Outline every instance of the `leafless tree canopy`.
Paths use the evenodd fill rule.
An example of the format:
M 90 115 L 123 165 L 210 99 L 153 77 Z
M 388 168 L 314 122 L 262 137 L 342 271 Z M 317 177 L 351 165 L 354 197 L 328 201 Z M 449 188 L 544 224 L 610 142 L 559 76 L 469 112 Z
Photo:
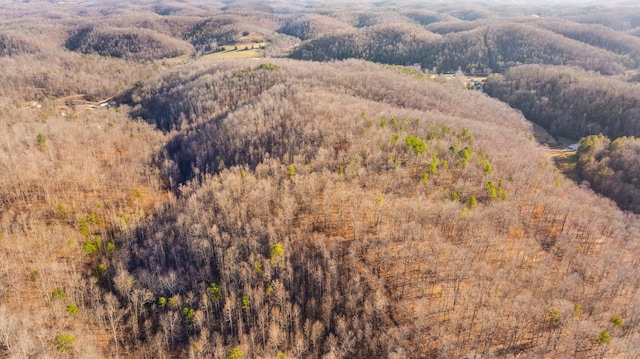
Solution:
M 632 358 L 640 356 L 640 283 L 638 269 L 640 193 L 638 189 L 638 13 L 637 6 L 528 5 L 499 1 L 480 5 L 437 2 L 294 2 L 280 1 L 52 2 L 35 0 L 0 3 L 0 358 L 65 358 L 469 358 L 473 357 Z M 549 156 L 555 152 L 535 141 L 531 119 L 553 135 L 582 140 L 574 158 L 576 183 L 564 175 Z

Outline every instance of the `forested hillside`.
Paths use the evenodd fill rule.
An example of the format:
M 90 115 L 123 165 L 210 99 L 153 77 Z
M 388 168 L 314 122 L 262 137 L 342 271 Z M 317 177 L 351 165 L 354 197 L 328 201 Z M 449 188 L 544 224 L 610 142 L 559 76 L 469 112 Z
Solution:
M 538 66 L 521 66 L 508 71 L 503 75 L 493 75 L 488 78 L 484 87 L 487 93 L 521 110 L 527 118 L 547 128 L 552 134 L 573 138 L 601 133 L 614 138 L 624 136 L 640 136 L 640 89 L 637 84 L 606 77 L 577 68 Z
M 502 72 L 509 68 L 523 64 L 570 65 L 607 74 L 615 74 L 637 66 L 638 51 L 635 45 L 639 41 L 633 30 L 591 24 L 592 19 L 573 19 L 575 9 L 564 11 L 543 6 L 515 6 L 497 3 L 484 5 L 467 4 L 464 11 L 450 5 L 418 3 L 399 7 L 404 11 L 387 15 L 382 21 L 375 10 L 368 14 L 360 14 L 349 21 L 355 27 L 351 30 L 339 25 L 330 30 L 320 24 L 330 24 L 328 20 L 302 21 L 288 25 L 284 30 L 304 40 L 311 39 L 295 50 L 291 56 L 300 59 L 322 61 L 334 59 L 359 58 L 377 62 L 402 65 L 418 64 L 425 70 L 440 72 L 454 72 L 460 68 L 466 73 Z M 621 18 L 638 16 L 638 9 L 631 6 Z M 586 8 L 585 13 L 601 14 L 600 9 Z M 347 20 L 335 9 L 335 18 Z M 391 25 L 395 25 L 393 31 L 386 30 Z M 603 9 L 602 14 L 611 15 Z
M 9 56 L 13 56 L 23 54 L 30 54 L 35 53 L 39 50 L 27 41 L 17 36 L 2 34 L 0 37 L 0 57 Z
M 92 26 L 88 26 L 79 30 L 66 40 L 65 46 L 70 50 L 76 51 L 86 54 L 93 54 L 138 60 L 146 60 L 180 56 L 191 51 L 187 44 L 163 35 L 146 30 L 113 28 L 96 28 Z
M 623 209 L 631 210 L 640 213 L 640 186 L 638 182 L 640 175 L 640 141 L 633 137 L 619 137 L 613 141 L 601 135 L 593 135 L 582 138 L 578 152 L 577 168 L 581 176 L 590 186 L 615 200 Z
M 547 128 L 551 134 L 576 139 L 584 137 L 581 141 L 577 157 L 577 173 L 582 181 L 586 181 L 595 190 L 613 199 L 624 209 L 640 213 L 640 208 L 637 203 L 637 181 L 635 173 L 639 165 L 636 161 L 638 153 L 633 150 L 635 141 L 634 136 L 640 136 L 640 95 L 639 88 L 633 77 L 628 82 L 618 78 L 612 78 L 575 68 L 541 66 L 533 65 L 514 68 L 501 75 L 491 75 L 483 85 L 486 92 L 520 110 L 529 119 Z M 603 146 L 612 141 L 611 148 L 605 150 Z
M 620 262 L 607 262 L 607 249 L 626 250 L 626 234 L 615 229 L 627 220 L 622 216 L 593 221 L 608 205 L 560 178 L 528 136 L 522 118 L 504 106 L 460 87 L 415 79 L 375 65 L 358 62 L 309 66 L 293 62 L 237 63 L 202 63 L 153 80 L 132 93 L 133 104 L 149 121 L 172 111 L 150 112 L 166 103 L 186 111 L 169 116 L 182 131 L 166 147 L 181 170 L 175 181 L 200 178 L 181 189 L 182 198 L 132 232 L 112 260 L 114 287 L 125 303 L 133 288 L 118 288 L 117 278 L 131 278 L 154 293 L 156 303 L 132 318 L 132 326 L 151 323 L 143 337 L 157 337 L 159 342 L 187 347 L 195 341 L 203 356 L 214 355 L 222 344 L 251 356 L 271 356 L 280 352 L 293 356 L 334 355 L 338 357 L 421 356 L 505 355 L 522 351 L 544 355 L 587 357 L 602 352 L 621 354 L 624 350 L 594 340 L 603 330 L 614 333 L 608 320 L 615 316 L 629 317 L 616 303 L 612 282 L 626 287 Z M 242 93 L 248 96 L 222 108 L 226 93 Z M 617 268 L 606 274 L 588 274 L 599 260 L 603 268 Z M 585 275 L 600 284 L 585 292 Z M 632 339 L 619 331 L 617 339 L 625 343 Z M 585 204 L 577 212 L 572 200 Z M 189 110 L 196 103 L 204 107 Z
M 635 67 L 635 62 L 628 58 L 617 56 L 604 50 L 529 25 L 497 23 L 462 32 L 458 32 L 437 36 L 422 28 L 413 29 L 406 25 L 401 25 L 396 29 L 391 30 L 385 27 L 368 27 L 350 34 L 341 33 L 322 36 L 300 47 L 292 53 L 290 57 L 304 60 L 325 61 L 333 59 L 360 58 L 376 62 L 403 65 L 419 64 L 422 68 L 442 72 L 454 72 L 458 69 L 471 73 L 501 72 L 508 68 L 522 64 L 534 64 L 575 65 L 608 74 L 620 73 L 626 67 Z
M 576 5 L 527 5 L 508 2 L 453 4 L 434 2 L 307 2 L 197 1 L 144 3 L 118 1 L 56 2 L 0 3 L 0 255 L 0 358 L 463 358 L 467 357 L 632 358 L 640 356 L 638 255 L 640 223 L 633 211 L 638 211 L 637 69 L 635 5 L 618 15 L 609 9 Z M 575 163 L 580 183 L 569 180 L 555 167 L 548 148 L 536 142 L 531 119 L 553 134 L 581 140 Z M 490 76 L 469 78 L 484 72 L 500 72 Z

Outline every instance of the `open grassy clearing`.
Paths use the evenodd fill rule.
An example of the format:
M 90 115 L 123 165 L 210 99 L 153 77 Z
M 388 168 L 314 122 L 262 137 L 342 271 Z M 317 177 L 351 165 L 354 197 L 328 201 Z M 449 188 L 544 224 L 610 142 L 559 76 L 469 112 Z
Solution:
M 262 42 L 258 43 L 238 43 L 222 46 L 224 50 L 207 54 L 203 57 L 228 58 L 255 58 L 264 57 L 264 48 L 269 44 L 266 42 Z
M 577 151 L 565 151 L 564 148 L 577 142 L 576 141 L 565 137 L 553 137 L 541 126 L 535 123 L 532 123 L 533 127 L 534 136 L 538 142 L 549 147 L 548 151 L 545 152 L 553 161 L 558 170 L 568 178 L 577 183 L 581 181 L 576 169 L 577 161 Z
M 577 183 L 581 180 L 578 174 L 576 169 L 577 161 L 577 152 L 573 151 L 571 152 L 560 152 L 552 154 L 551 157 L 553 160 L 556 167 L 568 178 L 572 180 Z

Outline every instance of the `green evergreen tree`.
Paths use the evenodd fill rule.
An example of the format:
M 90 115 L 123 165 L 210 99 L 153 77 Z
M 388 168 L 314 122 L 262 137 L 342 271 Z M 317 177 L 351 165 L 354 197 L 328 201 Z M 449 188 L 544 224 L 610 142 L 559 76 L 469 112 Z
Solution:
M 242 359 L 244 356 L 244 354 L 239 348 L 235 347 L 231 349 L 230 349 L 227 355 L 227 359 Z

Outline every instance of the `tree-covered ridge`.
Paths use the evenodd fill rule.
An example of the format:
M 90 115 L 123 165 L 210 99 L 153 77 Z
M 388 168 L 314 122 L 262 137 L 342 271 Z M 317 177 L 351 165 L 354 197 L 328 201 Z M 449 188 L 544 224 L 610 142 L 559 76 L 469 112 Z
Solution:
M 0 34 L 0 57 L 8 56 L 12 56 L 24 54 L 32 54 L 40 51 L 36 46 L 31 44 L 23 38 L 14 35 L 8 34 Z
M 640 132 L 640 94 L 637 85 L 574 68 L 539 66 L 524 66 L 511 69 L 503 75 L 493 75 L 488 78 L 484 87 L 487 93 L 522 111 L 527 118 L 545 127 L 554 135 L 576 138 L 601 133 L 612 138 L 624 136 L 637 136 Z
M 261 162 L 265 146 L 270 148 L 269 153 L 280 158 L 286 153 L 294 150 L 291 156 L 305 153 L 306 157 L 315 152 L 316 142 L 305 144 L 306 138 L 295 135 L 301 130 L 276 124 L 268 125 L 257 133 L 253 132 L 240 135 L 238 129 L 258 131 L 257 120 L 249 120 L 255 117 L 276 120 L 280 117 L 290 118 L 287 124 L 296 127 L 306 125 L 297 122 L 309 118 L 303 109 L 305 102 L 283 103 L 277 100 L 293 91 L 303 91 L 305 84 L 310 81 L 318 87 L 331 91 L 335 88 L 342 88 L 350 95 L 364 100 L 377 101 L 414 110 L 436 110 L 453 115 L 478 118 L 488 123 L 499 123 L 504 127 L 525 129 L 527 125 L 507 108 L 495 102 L 486 102 L 485 107 L 496 113 L 504 113 L 511 117 L 511 121 L 498 120 L 486 112 L 478 113 L 476 104 L 483 101 L 481 94 L 463 91 L 468 100 L 462 103 L 451 93 L 443 91 L 440 83 L 410 78 L 406 79 L 418 90 L 411 94 L 404 93 L 403 85 L 395 80 L 397 73 L 378 66 L 361 62 L 329 65 L 317 64 L 308 68 L 293 62 L 264 63 L 259 65 L 249 62 L 245 68 L 237 64 L 223 63 L 213 67 L 205 62 L 158 78 L 133 91 L 129 99 L 135 107 L 134 115 L 141 116 L 164 130 L 179 129 L 184 130 L 170 142 L 171 152 L 182 173 L 180 181 L 192 178 L 194 166 L 202 173 L 213 171 L 221 165 L 232 163 L 246 163 L 252 167 Z M 270 104 L 263 114 L 256 110 L 256 100 Z M 238 118 L 250 122 L 241 125 L 227 123 Z M 274 147 L 281 139 L 281 134 L 293 133 L 284 137 L 287 142 Z M 368 78 L 368 85 L 363 83 L 362 78 Z M 243 115 L 237 116 L 235 110 L 242 111 Z M 351 72 L 345 73 L 344 68 L 349 68 Z M 459 103 L 454 106 L 450 105 L 454 101 Z
M 640 140 L 633 137 L 620 137 L 612 141 L 601 135 L 593 135 L 581 139 L 578 151 L 578 158 L 577 169 L 582 179 L 588 182 L 591 188 L 613 199 L 622 208 L 640 214 Z
M 405 65 L 419 64 L 425 69 L 441 72 L 455 71 L 459 68 L 468 73 L 501 72 L 508 68 L 522 64 L 574 65 L 608 74 L 617 73 L 636 66 L 638 54 L 633 45 L 637 39 L 632 33 L 633 29 L 615 29 L 601 25 L 586 24 L 574 19 L 574 11 L 586 16 L 600 9 L 580 9 L 567 5 L 551 9 L 535 6 L 515 6 L 511 4 L 467 4 L 464 10 L 444 4 L 363 3 L 353 7 L 324 3 L 302 6 L 288 3 L 244 4 L 232 2 L 225 4 L 191 4 L 181 3 L 147 6 L 143 4 L 118 3 L 114 6 L 97 3 L 85 9 L 79 5 L 65 4 L 65 8 L 75 10 L 80 17 L 74 17 L 72 12 L 58 16 L 70 25 L 83 29 L 93 24 L 84 20 L 90 16 L 103 16 L 102 30 L 98 27 L 91 31 L 77 31 L 67 40 L 67 47 L 78 51 L 113 56 L 160 58 L 181 53 L 203 54 L 235 41 L 243 34 L 254 33 L 270 41 L 280 34 L 287 34 L 308 42 L 293 52 L 295 58 L 319 60 L 359 58 L 377 62 Z M 635 8 L 627 8 L 628 13 L 623 16 L 631 25 Z M 18 13 L 14 7 L 8 6 L 8 13 Z
M 348 24 L 335 18 L 324 15 L 314 14 L 311 14 L 302 16 L 296 15 L 284 21 L 284 25 L 279 29 L 277 31 L 281 33 L 296 37 L 302 40 L 308 40 L 330 32 L 338 32 L 352 29 L 352 27 Z
M 547 29 L 564 36 L 623 56 L 627 56 L 637 65 L 640 61 L 640 39 L 639 37 L 617 31 L 607 26 L 594 24 L 580 24 L 568 21 L 552 20 L 541 20 L 535 22 L 535 25 Z
M 464 10 L 442 4 L 398 4 L 398 9 L 381 17 L 382 12 L 380 7 L 348 18 L 338 9 L 304 10 L 312 15 L 314 11 L 349 24 L 360 31 L 351 32 L 343 28 L 300 34 L 303 40 L 312 39 L 294 52 L 292 57 L 322 61 L 333 59 L 361 58 L 377 62 L 406 65 L 420 64 L 424 69 L 436 69 L 440 72 L 455 71 L 459 68 L 468 73 L 502 72 L 508 68 L 522 64 L 574 65 L 606 74 L 620 73 L 626 68 L 636 68 L 638 55 L 633 44 L 638 41 L 631 29 L 585 23 L 580 19 L 573 19 L 577 12 L 595 17 L 602 10 L 597 7 L 577 10 L 569 6 L 556 5 L 557 9 L 533 6 L 527 7 L 504 4 L 467 4 Z M 377 44 L 380 39 L 370 28 L 382 25 L 404 26 L 404 37 L 382 37 L 383 42 L 394 44 L 383 50 L 368 47 L 372 44 Z M 432 37 L 431 41 L 412 42 L 410 38 L 423 36 L 430 32 L 442 34 L 442 39 Z M 638 8 L 629 7 L 624 15 L 619 15 L 621 21 L 632 19 Z M 411 29 L 407 24 L 421 25 L 426 31 Z M 299 29 L 303 30 L 311 24 L 301 20 Z M 601 14 L 608 14 L 603 8 Z
M 224 115 L 228 111 L 242 106 L 261 93 L 278 84 L 284 82 L 287 76 L 285 72 L 266 66 L 239 68 L 235 65 L 227 63 L 218 68 L 212 67 L 204 68 L 190 67 L 161 77 L 149 85 L 135 89 L 121 100 L 130 102 L 137 106 L 133 114 L 148 120 L 163 130 L 182 129 L 194 124 L 199 124 Z M 237 71 L 225 71 L 229 66 L 233 66 Z M 237 92 L 238 87 L 243 90 Z
M 80 29 L 67 40 L 65 45 L 69 50 L 76 51 L 87 54 L 100 54 L 98 55 L 138 60 L 145 60 L 158 59 L 177 56 L 192 52 L 192 50 L 189 45 L 177 39 L 173 38 L 144 29 L 104 28 L 91 26 Z
M 608 74 L 619 73 L 625 68 L 634 67 L 636 63 L 631 59 L 617 56 L 605 50 L 558 35 L 550 31 L 525 24 L 501 24 L 487 23 L 486 25 L 467 31 L 457 32 L 438 36 L 418 27 L 413 28 L 406 25 L 400 25 L 381 27 L 368 27 L 352 33 L 325 35 L 302 45 L 291 54 L 291 58 L 319 61 L 325 61 L 333 59 L 359 58 L 382 63 L 405 65 L 419 64 L 424 69 L 448 72 L 461 69 L 467 73 L 501 72 L 517 65 L 528 64 L 574 65 Z
M 505 106 L 463 87 L 406 77 L 378 65 L 357 61 L 309 66 L 293 61 L 249 62 L 200 62 L 144 83 L 135 92 L 162 99 L 172 83 L 188 91 L 175 103 L 208 100 L 219 105 L 206 108 L 197 121 L 184 124 L 165 148 L 165 156 L 181 170 L 173 183 L 189 182 L 179 188 L 180 198 L 115 242 L 121 250 L 100 260 L 107 264 L 103 284 L 124 303 L 135 303 L 145 291 L 145 304 L 137 314 L 126 314 L 126 339 L 137 343 L 138 353 L 161 353 L 170 348 L 203 356 L 222 356 L 236 350 L 250 356 L 270 356 L 281 352 L 289 356 L 417 356 L 425 352 L 435 357 L 518 352 L 524 341 L 509 338 L 524 337 L 529 352 L 585 357 L 606 349 L 595 339 L 607 327 L 611 310 L 626 318 L 614 297 L 579 291 L 585 282 L 567 282 L 567 275 L 590 275 L 577 263 L 602 259 L 601 235 L 616 243 L 623 237 L 610 223 L 624 220 L 592 221 L 599 205 L 586 205 L 577 212 L 570 202 L 557 202 L 566 190 L 587 203 L 596 199 L 560 178 L 522 128 L 522 118 Z M 198 88 L 208 88 L 210 74 L 217 75 L 218 93 L 226 87 L 249 96 L 237 106 Z M 532 333 L 563 343 L 551 350 Z M 255 76 L 263 70 L 267 77 L 257 81 L 237 81 L 238 76 Z M 618 276 L 624 272 L 618 263 L 608 280 L 624 283 Z M 155 350 L 146 345 L 148 337 L 167 345 Z M 567 343 L 562 335 L 566 330 L 581 339 Z M 271 78 L 283 82 L 256 91 Z M 572 315 L 576 302 L 588 314 Z M 433 336 L 434 321 L 441 330 Z M 142 109 L 155 102 L 139 102 Z M 532 324 L 513 327 L 512 322 Z M 614 332 L 620 340 L 632 340 Z M 172 114 L 173 122 L 183 115 Z
M 615 4 L 602 4 L 584 7 L 580 7 L 573 9 L 569 9 L 560 16 L 573 22 L 584 24 L 599 24 L 620 31 L 632 33 L 640 27 L 640 12 L 636 4 L 623 2 Z
M 225 16 L 220 16 L 205 20 L 194 25 L 182 36 L 193 45 L 196 49 L 207 52 L 215 49 L 217 45 L 231 44 L 240 32 L 239 27 L 241 27 L 237 18 Z
M 143 227 L 144 232 L 137 235 L 134 265 L 136 269 L 135 278 L 159 296 L 185 298 L 177 308 L 189 307 L 211 319 L 205 323 L 183 326 L 169 340 L 180 342 L 187 340 L 190 331 L 210 330 L 228 339 L 257 334 L 253 356 L 281 351 L 298 357 L 328 350 L 340 355 L 377 356 L 398 349 L 398 343 L 386 341 L 383 327 L 374 324 L 389 321 L 387 310 L 389 304 L 379 280 L 357 267 L 358 254 L 347 256 L 344 252 L 352 240 L 369 238 L 385 220 L 381 217 L 377 225 L 370 221 L 368 206 L 379 206 L 382 215 L 383 202 L 393 202 L 418 190 L 451 182 L 465 166 L 471 174 L 486 163 L 473 156 L 472 137 L 467 129 L 457 133 L 446 126 L 421 125 L 415 120 L 388 118 L 376 119 L 375 124 L 351 107 L 354 101 L 324 94 L 322 99 L 340 103 L 345 138 L 331 138 L 328 126 L 335 124 L 331 119 L 316 123 L 296 135 L 303 142 L 310 132 L 321 132 L 313 146 L 318 150 L 307 157 L 298 154 L 288 167 L 271 152 L 261 151 L 265 157 L 255 169 L 231 164 L 217 176 L 205 179 L 201 187 L 184 188 L 183 193 L 191 206 L 170 208 L 165 215 Z M 179 277 L 206 278 L 221 289 L 220 296 L 205 296 L 201 286 L 209 283 L 183 283 L 171 279 L 172 273 L 180 273 Z M 351 221 L 343 219 L 339 208 L 359 196 L 372 197 L 357 203 L 360 208 Z M 432 148 L 439 139 L 468 145 L 458 153 L 446 148 L 439 150 Z M 378 178 L 387 174 L 397 178 L 376 192 L 365 187 L 380 185 Z M 172 264 L 161 258 L 178 255 L 189 256 L 188 262 Z M 425 138 L 405 134 L 420 128 L 430 129 Z M 264 100 L 284 107 L 286 99 L 270 97 Z M 166 326 L 165 318 L 154 317 L 159 331 Z M 266 149 L 274 144 L 262 142 L 247 146 Z M 193 211 L 199 212 L 197 229 L 191 225 Z M 373 312 L 353 303 L 364 302 L 378 309 Z M 460 207 L 465 206 L 467 195 L 460 187 Z M 319 116 L 303 107 L 299 116 Z M 157 255 L 158 245 L 169 249 L 162 257 Z M 267 126 L 253 129 L 268 134 L 274 130 Z M 490 201 L 483 192 L 478 190 L 479 201 Z M 246 113 L 239 111 L 235 121 L 245 119 Z M 367 154 L 365 149 L 373 146 L 379 153 Z M 392 159 L 385 158 L 392 148 L 397 157 Z M 205 356 L 213 350 L 209 345 L 203 346 Z M 259 114 L 247 120 L 247 124 L 259 120 Z M 308 338 L 304 333 L 312 329 L 316 333 Z M 234 127 L 240 129 L 246 123 L 236 122 Z M 173 234 L 169 236 L 156 237 L 159 232 Z M 167 315 L 177 311 L 167 307 Z M 416 175 L 408 174 L 417 170 L 424 173 Z M 203 238 L 218 238 L 211 243 Z M 274 123 L 287 121 L 276 117 Z M 238 134 L 230 138 L 246 139 Z

